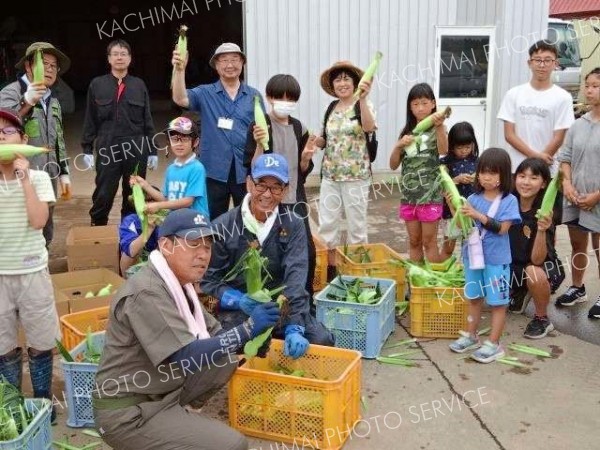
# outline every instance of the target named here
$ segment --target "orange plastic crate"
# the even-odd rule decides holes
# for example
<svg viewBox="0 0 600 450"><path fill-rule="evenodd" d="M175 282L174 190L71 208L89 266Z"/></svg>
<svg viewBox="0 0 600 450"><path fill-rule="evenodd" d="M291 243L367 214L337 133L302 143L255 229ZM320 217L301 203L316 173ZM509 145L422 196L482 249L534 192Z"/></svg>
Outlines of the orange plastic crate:
<svg viewBox="0 0 600 450"><path fill-rule="evenodd" d="M460 330L466 330L467 322L468 305L462 287L434 287L430 288L416 287L410 285L410 303L409 307L411 320L410 335L417 337L454 338L458 336Z"/></svg>
<svg viewBox="0 0 600 450"><path fill-rule="evenodd" d="M230 381L228 388L230 425L244 434L265 439L290 443L307 448L316 448L332 450L341 448L360 416L361 372L361 355L358 351L315 345L311 345L306 355L297 361L283 355L283 340L273 340L267 358L253 358L237 369ZM292 370L303 369L308 377L295 377L274 372L277 365Z"/></svg>
<svg viewBox="0 0 600 450"><path fill-rule="evenodd" d="M406 273L404 267L394 265L389 262L390 259L402 259L400 255L385 244L375 243L377 244L363 244L349 245L346 247L349 252L354 252L361 247L367 250L372 263L358 263L345 255L343 246L336 247L337 261L337 272L342 275L349 275L349 276L391 279L396 281L396 301L405 301Z"/></svg>
<svg viewBox="0 0 600 450"><path fill-rule="evenodd" d="M320 291L325 288L327 281L328 252L327 246L318 236L313 234L313 240L316 250L316 265L314 277L313 282L313 289L315 293Z"/></svg>
<svg viewBox="0 0 600 450"><path fill-rule="evenodd" d="M62 337L62 341L67 350L72 350L74 347L85 339L89 328L92 332L105 331L109 313L109 306L103 307L75 313L65 315L60 318Z"/></svg>

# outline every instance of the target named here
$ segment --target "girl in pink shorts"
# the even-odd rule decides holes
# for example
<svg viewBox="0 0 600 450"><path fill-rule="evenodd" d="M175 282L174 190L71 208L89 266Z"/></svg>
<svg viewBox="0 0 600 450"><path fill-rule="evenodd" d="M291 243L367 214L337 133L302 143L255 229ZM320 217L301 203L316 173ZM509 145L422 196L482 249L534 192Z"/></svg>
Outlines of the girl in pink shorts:
<svg viewBox="0 0 600 450"><path fill-rule="evenodd" d="M437 236L438 224L443 212L442 194L440 189L434 189L434 184L439 172L439 157L447 154L448 142L443 113L437 113L434 117L434 127L421 135L421 142L417 145L411 131L418 122L430 115L437 112L436 101L432 88L426 82L415 85L410 91L407 100L407 121L392 151L390 159L390 169L395 170L401 165L401 204L399 210L399 218L405 221L409 240L409 258L414 262L422 262L426 257L429 262L441 262L437 244Z"/></svg>

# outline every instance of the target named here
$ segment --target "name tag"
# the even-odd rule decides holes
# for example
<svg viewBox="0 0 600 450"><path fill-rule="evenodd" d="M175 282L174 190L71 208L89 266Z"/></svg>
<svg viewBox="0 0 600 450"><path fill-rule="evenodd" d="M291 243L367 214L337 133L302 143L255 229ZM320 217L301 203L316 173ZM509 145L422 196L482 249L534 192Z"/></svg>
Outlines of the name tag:
<svg viewBox="0 0 600 450"><path fill-rule="evenodd" d="M232 130L233 126L233 120L228 118L220 117L218 120L218 128L230 130Z"/></svg>

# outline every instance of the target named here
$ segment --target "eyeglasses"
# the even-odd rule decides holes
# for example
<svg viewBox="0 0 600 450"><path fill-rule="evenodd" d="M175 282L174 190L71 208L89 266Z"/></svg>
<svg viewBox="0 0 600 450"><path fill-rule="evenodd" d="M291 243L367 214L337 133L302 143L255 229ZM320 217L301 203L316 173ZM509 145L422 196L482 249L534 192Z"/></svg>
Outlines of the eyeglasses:
<svg viewBox="0 0 600 450"><path fill-rule="evenodd" d="M125 51L121 52L112 52L108 55L112 57L117 57L122 56L120 57L125 57L129 56L129 53Z"/></svg>
<svg viewBox="0 0 600 450"><path fill-rule="evenodd" d="M182 142L191 142L192 140L192 136L188 135L180 135L176 134L178 135L170 135L169 137L170 141L177 143Z"/></svg>
<svg viewBox="0 0 600 450"><path fill-rule="evenodd" d="M44 61L43 64L44 68L50 71L54 71L57 73L61 72L60 71L60 67L56 64Z"/></svg>
<svg viewBox="0 0 600 450"><path fill-rule="evenodd" d="M0 133L4 134L5 135L13 135L20 132L20 131L17 127L11 126L7 126L9 127L0 128Z"/></svg>
<svg viewBox="0 0 600 450"><path fill-rule="evenodd" d="M267 189L268 190L274 195L280 195L284 192L285 186L281 185L269 185L262 183L258 183L255 181L253 181L255 188L258 193L266 193Z"/></svg>
<svg viewBox="0 0 600 450"><path fill-rule="evenodd" d="M536 58L529 60L533 63L538 66L545 66L553 64L556 60L557 59L551 59L549 58L545 59Z"/></svg>
<svg viewBox="0 0 600 450"><path fill-rule="evenodd" d="M239 58L225 59L219 59L218 62L223 65L225 66L230 65L239 65L237 64L241 63L242 59L238 57Z"/></svg>

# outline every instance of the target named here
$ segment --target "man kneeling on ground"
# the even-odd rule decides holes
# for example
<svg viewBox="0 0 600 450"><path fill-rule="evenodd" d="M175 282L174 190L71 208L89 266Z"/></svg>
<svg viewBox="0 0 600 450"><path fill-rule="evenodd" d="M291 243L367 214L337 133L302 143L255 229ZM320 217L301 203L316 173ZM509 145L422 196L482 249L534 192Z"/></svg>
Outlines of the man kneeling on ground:
<svg viewBox="0 0 600 450"><path fill-rule="evenodd" d="M239 324L261 304L242 292L245 287L244 277L240 274L229 283L223 281L225 276L251 245L257 245L264 257L268 258L268 271L271 276L264 287L271 289L285 285L283 294L289 301L289 314L274 331L273 337L285 339L284 353L288 356L298 358L304 355L311 343L330 346L334 344L334 337L310 312L309 296L305 288L308 271L308 243L303 218L298 216L281 204L288 188L289 175L287 160L281 155L273 153L256 158L246 182L248 192L241 205L218 217L213 223L225 240L215 243L210 265L201 283L201 290L205 293L219 299L219 318L225 329Z"/></svg>
<svg viewBox="0 0 600 450"><path fill-rule="evenodd" d="M280 317L278 306L273 302L262 304L254 309L249 319L232 329L224 332L214 317L207 313L199 301L191 283L202 278L210 260L213 243L218 236L206 217L196 211L187 208L173 211L166 218L159 230L159 249L150 253L148 265L127 280L112 300L103 353L98 371L93 399L95 422L104 441L112 447L122 450L207 449L247 449L247 441L241 434L221 422L191 412L187 406L199 407L227 383L238 365L237 353L246 342L277 323Z"/></svg>

